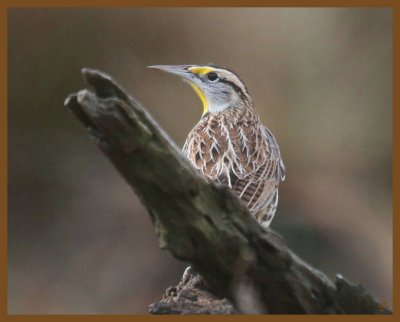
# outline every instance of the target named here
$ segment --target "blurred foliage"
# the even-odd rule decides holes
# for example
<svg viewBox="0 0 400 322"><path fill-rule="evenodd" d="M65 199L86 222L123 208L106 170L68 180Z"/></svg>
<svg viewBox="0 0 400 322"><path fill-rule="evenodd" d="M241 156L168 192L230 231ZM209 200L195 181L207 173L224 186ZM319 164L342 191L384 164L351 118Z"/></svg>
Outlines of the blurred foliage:
<svg viewBox="0 0 400 322"><path fill-rule="evenodd" d="M83 87L80 72L81 67L98 68L110 74L147 107L160 124L180 146L201 115L201 104L189 87L173 77L145 69L147 65L166 64L214 63L234 69L247 84L262 120L277 137L287 169L287 180L282 184L278 213L272 225L299 255L332 277L339 272L354 282L361 283L383 302L392 304L392 171L392 12L388 9L291 9L287 8L185 9L9 9L9 193L9 313L146 313L150 303L159 300L165 288L177 282L185 266L159 248L147 212L126 184L86 136L83 130L63 106L65 96Z"/></svg>

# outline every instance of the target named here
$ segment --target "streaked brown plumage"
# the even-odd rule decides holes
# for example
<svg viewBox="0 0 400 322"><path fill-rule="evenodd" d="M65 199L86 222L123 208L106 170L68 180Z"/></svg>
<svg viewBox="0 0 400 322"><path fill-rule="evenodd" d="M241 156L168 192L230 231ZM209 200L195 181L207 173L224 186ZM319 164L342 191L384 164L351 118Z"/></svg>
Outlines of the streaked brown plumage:
<svg viewBox="0 0 400 322"><path fill-rule="evenodd" d="M212 65L199 66L193 65L185 65L183 66L174 66L173 73L178 73L174 70L178 67L185 71L179 75L190 82L204 103L204 113L198 124L190 131L183 148L183 152L206 180L229 186L234 192L246 205L253 216L264 226L268 227L275 213L278 202L278 186L280 181L284 180L285 172L278 145L273 135L261 122L253 106L252 101L243 82L232 71ZM171 66L156 66L154 67L171 72ZM213 76L211 81L210 73L218 74L216 81Z"/></svg>

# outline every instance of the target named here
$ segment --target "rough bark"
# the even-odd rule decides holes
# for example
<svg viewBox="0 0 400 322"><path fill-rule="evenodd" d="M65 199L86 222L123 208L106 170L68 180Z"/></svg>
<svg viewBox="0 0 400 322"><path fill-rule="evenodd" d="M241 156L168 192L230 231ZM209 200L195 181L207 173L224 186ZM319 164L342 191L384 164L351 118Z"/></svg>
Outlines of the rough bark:
<svg viewBox="0 0 400 322"><path fill-rule="evenodd" d="M249 214L247 210L228 189L206 183L194 170L179 150L152 118L141 104L131 97L107 75L96 70L82 69L84 79L94 90L82 90L66 99L65 104L86 128L98 146L107 156L139 197L149 211L161 249L166 247L176 258L190 263L194 270L200 274L187 274L176 288L170 288L162 301L149 307L152 313L188 314L281 313L302 313L306 314L319 313L378 314L391 312L382 306L363 287L352 285L339 275L334 282L322 273L304 262L287 247L282 238L272 231L263 229Z"/></svg>

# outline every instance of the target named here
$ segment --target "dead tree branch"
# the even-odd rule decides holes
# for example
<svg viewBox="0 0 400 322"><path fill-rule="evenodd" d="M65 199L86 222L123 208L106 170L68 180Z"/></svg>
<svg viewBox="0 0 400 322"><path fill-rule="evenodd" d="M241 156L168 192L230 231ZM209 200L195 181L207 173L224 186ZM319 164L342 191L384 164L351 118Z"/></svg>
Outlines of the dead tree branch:
<svg viewBox="0 0 400 322"><path fill-rule="evenodd" d="M308 265L289 250L281 238L271 231L264 230L249 214L245 208L229 190L208 184L197 174L175 145L161 129L141 104L131 97L107 75L95 70L83 69L83 75L85 80L94 90L82 90L68 97L65 104L87 129L98 146L107 156L139 197L149 211L161 247L167 249L178 259L189 262L202 277L201 282L194 282L198 277L189 276L167 294L161 302L151 306L151 313L286 313L370 313L374 314L389 313L360 286L355 286L338 276L335 283L318 270Z"/></svg>

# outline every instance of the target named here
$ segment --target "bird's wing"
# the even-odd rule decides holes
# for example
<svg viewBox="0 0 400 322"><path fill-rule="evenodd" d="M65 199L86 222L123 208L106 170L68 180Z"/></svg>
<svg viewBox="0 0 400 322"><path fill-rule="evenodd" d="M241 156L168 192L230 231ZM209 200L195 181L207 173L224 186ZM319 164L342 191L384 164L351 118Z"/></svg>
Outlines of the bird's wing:
<svg viewBox="0 0 400 322"><path fill-rule="evenodd" d="M248 146L253 146L254 154L250 153L240 159L244 159L251 163L250 171L246 171L232 177L232 187L236 195L245 202L247 206L252 213L257 213L269 206L276 196L278 186L280 181L284 180L285 170L283 162L281 158L279 148L275 139L271 132L263 126L260 126L255 135L248 139L247 148L253 150Z"/></svg>

